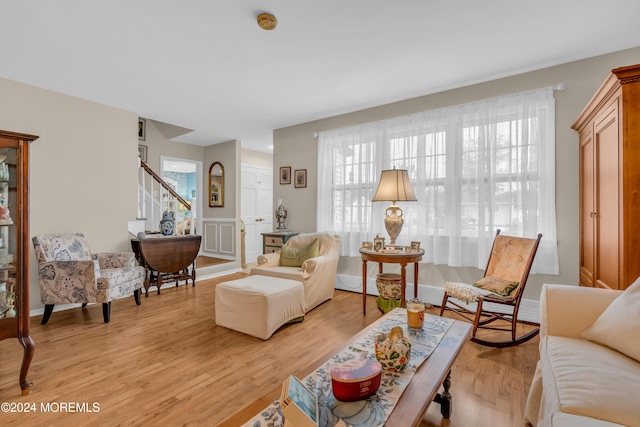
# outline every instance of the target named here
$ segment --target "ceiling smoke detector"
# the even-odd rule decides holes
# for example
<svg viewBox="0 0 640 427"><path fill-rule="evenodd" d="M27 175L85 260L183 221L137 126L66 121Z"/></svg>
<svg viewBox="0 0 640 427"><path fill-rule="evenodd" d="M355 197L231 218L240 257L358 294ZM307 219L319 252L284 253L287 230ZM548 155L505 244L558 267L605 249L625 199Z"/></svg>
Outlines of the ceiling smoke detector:
<svg viewBox="0 0 640 427"><path fill-rule="evenodd" d="M277 20L275 16L271 14L267 13L261 13L257 18L258 25L263 29L269 31L269 30L273 30L277 25Z"/></svg>

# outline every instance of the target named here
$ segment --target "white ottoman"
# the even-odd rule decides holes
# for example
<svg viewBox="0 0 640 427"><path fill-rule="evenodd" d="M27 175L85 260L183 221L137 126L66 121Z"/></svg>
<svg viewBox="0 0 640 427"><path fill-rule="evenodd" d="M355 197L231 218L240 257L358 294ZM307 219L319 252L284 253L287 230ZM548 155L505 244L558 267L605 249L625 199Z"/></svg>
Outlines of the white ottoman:
<svg viewBox="0 0 640 427"><path fill-rule="evenodd" d="M304 288L302 282L286 279L257 275L218 284L215 291L215 320L217 325L231 329L266 340L281 326L289 321L305 316L305 309Z"/></svg>

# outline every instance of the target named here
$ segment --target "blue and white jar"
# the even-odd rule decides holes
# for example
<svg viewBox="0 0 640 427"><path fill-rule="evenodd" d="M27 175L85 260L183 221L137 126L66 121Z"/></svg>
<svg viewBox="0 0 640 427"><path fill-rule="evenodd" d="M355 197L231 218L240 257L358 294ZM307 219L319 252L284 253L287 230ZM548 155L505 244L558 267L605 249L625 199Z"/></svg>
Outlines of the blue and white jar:
<svg viewBox="0 0 640 427"><path fill-rule="evenodd" d="M160 230L162 235L167 236L171 236L174 234L175 226L175 213L172 211L164 211L162 219L160 222Z"/></svg>

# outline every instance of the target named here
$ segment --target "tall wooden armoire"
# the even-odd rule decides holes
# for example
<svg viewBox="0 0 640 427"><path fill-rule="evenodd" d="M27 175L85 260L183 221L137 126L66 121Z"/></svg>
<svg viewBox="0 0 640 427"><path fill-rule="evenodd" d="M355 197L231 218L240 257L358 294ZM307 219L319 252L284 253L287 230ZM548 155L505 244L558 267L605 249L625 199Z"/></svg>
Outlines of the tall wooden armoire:
<svg viewBox="0 0 640 427"><path fill-rule="evenodd" d="M580 191L580 285L613 289L625 289L640 276L640 64L613 69L572 126L579 133Z"/></svg>

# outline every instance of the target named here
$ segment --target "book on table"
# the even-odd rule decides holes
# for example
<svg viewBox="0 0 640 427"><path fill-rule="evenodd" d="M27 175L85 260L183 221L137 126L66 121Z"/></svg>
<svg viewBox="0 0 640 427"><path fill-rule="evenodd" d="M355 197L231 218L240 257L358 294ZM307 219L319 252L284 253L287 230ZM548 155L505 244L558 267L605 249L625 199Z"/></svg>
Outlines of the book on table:
<svg viewBox="0 0 640 427"><path fill-rule="evenodd" d="M280 402L282 409L282 413L285 420L285 426L290 427L317 427L319 418L318 403L317 396L306 387L302 383L299 379L292 375L283 382Z"/></svg>

